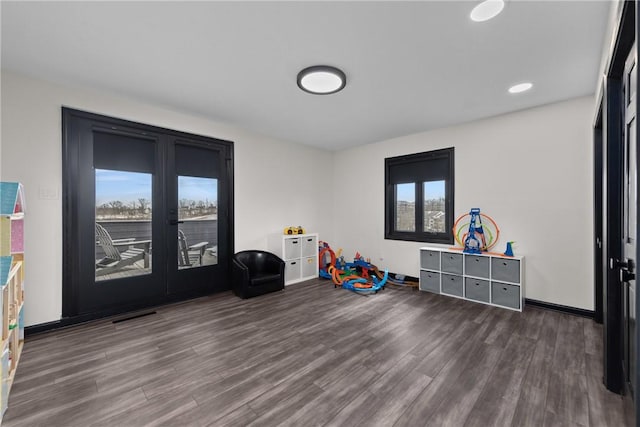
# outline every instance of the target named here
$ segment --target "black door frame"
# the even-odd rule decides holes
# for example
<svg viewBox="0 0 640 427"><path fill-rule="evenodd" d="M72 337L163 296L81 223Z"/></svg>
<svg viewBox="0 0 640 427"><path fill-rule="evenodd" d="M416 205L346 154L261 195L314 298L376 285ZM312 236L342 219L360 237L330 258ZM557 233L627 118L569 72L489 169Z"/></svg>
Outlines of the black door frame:
<svg viewBox="0 0 640 427"><path fill-rule="evenodd" d="M229 273L231 256L234 252L234 197L233 142L199 135L192 134L83 111L70 108L62 107L63 191L63 258L62 320L47 326L52 328L86 321L116 314L188 299L211 293L230 289ZM125 128L129 130L134 129L141 135L162 134L170 138L176 138L220 146L224 167L221 172L228 184L228 191L218 197L226 197L225 203L219 203L225 207L224 211L218 213L219 218L225 216L229 227L221 231L228 242L227 251L219 252L218 263L225 275L226 279L212 288L205 291L201 290L170 294L144 301L89 313L79 313L78 309L80 280L82 276L81 271L82 266L78 256L74 256L74 251L78 251L78 230L77 226L79 167L77 145L68 140L73 137L70 126L73 117L92 120L109 125L112 129Z"/></svg>
<svg viewBox="0 0 640 427"><path fill-rule="evenodd" d="M611 391L622 394L624 383L622 366L623 336L622 313L622 287L619 264L623 251L621 215L622 211L623 149L622 131L623 127L623 113L622 82L626 60L638 36L638 10L636 1L626 1L621 4L619 16L614 34L614 42L608 56L605 68L605 75L600 88L601 97L594 123L594 155L598 154L598 143L602 144L601 175L594 175L595 181L602 179L602 210L598 210L598 193L594 195L595 228L602 221L603 260L594 259L596 263L602 262L603 272L601 276L603 292L602 311L604 323L603 334L603 384ZM639 409L637 392L632 403L636 426L640 423L640 417L636 416ZM640 382L640 375L632 379L636 391ZM597 275L594 282L595 292L598 292L598 279ZM640 342L640 330L636 329L636 342ZM636 354L636 366L640 366L640 354ZM598 172L598 162L594 161L594 174ZM636 308L640 300L640 295L636 294ZM636 259L640 254L640 247L636 252ZM640 164L638 156L635 160L636 165ZM598 190L596 182L594 186L595 194ZM597 252L597 241L594 241L595 248ZM596 308L598 303L598 297L596 293Z"/></svg>
<svg viewBox="0 0 640 427"><path fill-rule="evenodd" d="M603 324L604 279L604 275L606 260L603 251L603 207L603 129L602 122L603 102L602 91L598 97L596 118L594 124L593 157L594 183L594 321Z"/></svg>

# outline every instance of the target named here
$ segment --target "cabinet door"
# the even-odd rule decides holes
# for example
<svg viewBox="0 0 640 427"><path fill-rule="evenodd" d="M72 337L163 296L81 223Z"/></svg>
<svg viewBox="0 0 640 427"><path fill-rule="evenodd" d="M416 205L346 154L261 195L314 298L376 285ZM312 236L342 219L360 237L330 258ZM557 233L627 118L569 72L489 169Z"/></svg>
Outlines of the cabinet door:
<svg viewBox="0 0 640 427"><path fill-rule="evenodd" d="M301 255L304 257L308 257L313 256L318 252L318 247L317 240L316 236L305 236L301 238L302 240L302 251Z"/></svg>
<svg viewBox="0 0 640 427"><path fill-rule="evenodd" d="M294 238L285 238L284 243L284 256L285 260L295 259L296 258L300 258L301 254L301 240L298 236Z"/></svg>

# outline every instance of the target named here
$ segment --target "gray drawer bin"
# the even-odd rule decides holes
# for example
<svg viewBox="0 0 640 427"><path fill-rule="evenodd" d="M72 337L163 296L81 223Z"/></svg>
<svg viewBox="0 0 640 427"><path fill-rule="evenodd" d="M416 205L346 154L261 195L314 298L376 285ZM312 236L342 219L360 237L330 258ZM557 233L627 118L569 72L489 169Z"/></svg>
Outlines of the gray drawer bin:
<svg viewBox="0 0 640 427"><path fill-rule="evenodd" d="M316 240L316 236L301 237L302 243L302 248L301 253L302 257L310 257L315 255L318 251L318 245Z"/></svg>
<svg viewBox="0 0 640 427"><path fill-rule="evenodd" d="M286 261L285 268L285 283L293 280L297 280L301 278L301 264L300 259L295 259L297 260L292 260Z"/></svg>
<svg viewBox="0 0 640 427"><path fill-rule="evenodd" d="M497 258L492 258L492 279L500 281L505 281L515 283L520 283L520 260L515 259Z"/></svg>
<svg viewBox="0 0 640 427"><path fill-rule="evenodd" d="M489 278L489 257L483 256L469 255L465 255L465 275L466 275L484 278Z"/></svg>
<svg viewBox="0 0 640 427"><path fill-rule="evenodd" d="M440 273L428 271L420 271L420 282L419 286L420 290L428 291L440 294Z"/></svg>
<svg viewBox="0 0 640 427"><path fill-rule="evenodd" d="M284 259L287 260L298 258L300 258L301 254L301 238L293 238L289 239L284 239Z"/></svg>
<svg viewBox="0 0 640 427"><path fill-rule="evenodd" d="M465 297L468 299L489 303L490 299L490 282L488 281L466 277L465 280Z"/></svg>
<svg viewBox="0 0 640 427"><path fill-rule="evenodd" d="M318 264L315 257L311 256L313 257L309 257L301 259L302 277L306 277L315 276L318 274Z"/></svg>
<svg viewBox="0 0 640 427"><path fill-rule="evenodd" d="M436 270L440 271L440 252L431 250L421 250L420 258L420 267L424 269Z"/></svg>
<svg viewBox="0 0 640 427"><path fill-rule="evenodd" d="M463 296L463 280L462 276L458 276L446 274L442 274L442 293L461 297Z"/></svg>
<svg viewBox="0 0 640 427"><path fill-rule="evenodd" d="M492 303L494 304L519 310L521 308L520 303L521 305L520 287L516 285L511 285L504 283L496 282L492 282Z"/></svg>
<svg viewBox="0 0 640 427"><path fill-rule="evenodd" d="M463 274L463 263L462 265L463 258L463 254L453 253L449 253L443 252L441 256L442 266L442 271L445 272L457 274Z"/></svg>

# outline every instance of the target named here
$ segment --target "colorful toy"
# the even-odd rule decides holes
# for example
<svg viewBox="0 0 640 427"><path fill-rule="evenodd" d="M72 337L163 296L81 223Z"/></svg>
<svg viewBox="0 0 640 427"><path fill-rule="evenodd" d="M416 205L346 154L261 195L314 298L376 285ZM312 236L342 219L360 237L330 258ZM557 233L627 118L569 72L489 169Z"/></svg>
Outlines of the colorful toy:
<svg viewBox="0 0 640 427"><path fill-rule="evenodd" d="M470 212L471 219L470 220L469 230L465 239L463 252L471 254L477 254L481 253L481 247L486 247L486 241L480 217L480 208L472 208Z"/></svg>
<svg viewBox="0 0 640 427"><path fill-rule="evenodd" d="M503 255L505 256L512 257L514 256L513 249L513 243L516 243L513 241L508 241L507 244L506 249Z"/></svg>
<svg viewBox="0 0 640 427"><path fill-rule="evenodd" d="M335 288L339 287L360 293L376 293L388 284L418 288L418 282L406 281L397 278L394 280L390 278L387 270L383 273L367 259L363 257L357 252L352 263L345 263L341 248L336 255L327 242L319 242L319 276L333 281Z"/></svg>
<svg viewBox="0 0 640 427"><path fill-rule="evenodd" d="M480 213L480 208L473 208L468 214L464 214L457 218L453 227L453 233L456 243L463 247L463 252L470 253L479 253L489 251L497 242L499 237L500 231L495 221L487 215ZM465 229L468 232L464 233Z"/></svg>
<svg viewBox="0 0 640 427"><path fill-rule="evenodd" d="M284 234L286 235L301 234L305 234L305 229L300 226L294 227L296 226L289 226L291 227L286 227L284 230Z"/></svg>

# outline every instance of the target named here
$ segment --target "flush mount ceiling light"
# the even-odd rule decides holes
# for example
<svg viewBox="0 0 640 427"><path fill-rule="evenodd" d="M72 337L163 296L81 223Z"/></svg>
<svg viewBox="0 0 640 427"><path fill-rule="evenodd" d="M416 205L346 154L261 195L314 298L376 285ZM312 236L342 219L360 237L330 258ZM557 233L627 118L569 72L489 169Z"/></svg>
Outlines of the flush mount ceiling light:
<svg viewBox="0 0 640 427"><path fill-rule="evenodd" d="M481 22L486 21L493 18L499 14L503 10L504 6L504 0L485 0L473 8L470 14L471 19L476 22Z"/></svg>
<svg viewBox="0 0 640 427"><path fill-rule="evenodd" d="M514 85L508 89L508 93L515 94L527 91L531 89L533 85L532 83L528 82L518 84Z"/></svg>
<svg viewBox="0 0 640 427"><path fill-rule="evenodd" d="M334 67L321 65L322 66L312 66L304 69L298 73L297 82L299 88L309 93L323 95L335 93L343 89L346 84L346 76L342 71Z"/></svg>

